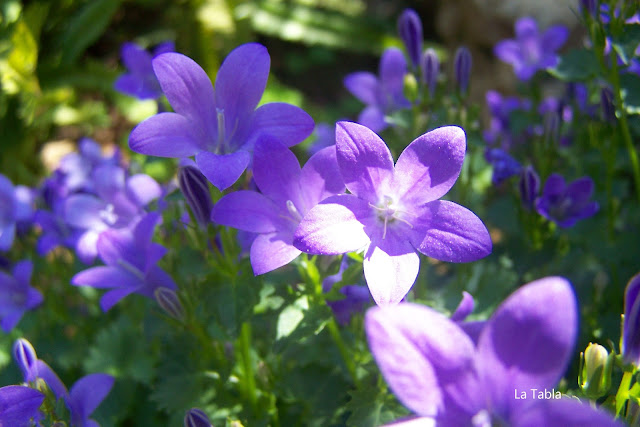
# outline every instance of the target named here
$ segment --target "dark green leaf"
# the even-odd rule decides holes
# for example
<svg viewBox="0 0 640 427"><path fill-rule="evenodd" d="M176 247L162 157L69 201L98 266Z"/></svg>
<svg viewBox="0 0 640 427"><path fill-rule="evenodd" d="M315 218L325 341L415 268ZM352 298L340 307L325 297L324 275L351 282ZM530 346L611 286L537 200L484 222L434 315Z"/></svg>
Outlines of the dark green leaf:
<svg viewBox="0 0 640 427"><path fill-rule="evenodd" d="M612 37L611 45L625 65L628 65L629 61L634 55L636 49L640 43L640 24L628 24L623 27L621 35L617 37Z"/></svg>
<svg viewBox="0 0 640 427"><path fill-rule="evenodd" d="M561 80L566 81L582 81L598 74L599 70L598 62L596 56L591 50L585 49L574 49L560 57L558 64L554 67L548 70L552 75Z"/></svg>
<svg viewBox="0 0 640 427"><path fill-rule="evenodd" d="M621 93L623 100L623 102L628 114L640 114L640 77L634 74L628 73L621 75L620 79L621 87Z"/></svg>

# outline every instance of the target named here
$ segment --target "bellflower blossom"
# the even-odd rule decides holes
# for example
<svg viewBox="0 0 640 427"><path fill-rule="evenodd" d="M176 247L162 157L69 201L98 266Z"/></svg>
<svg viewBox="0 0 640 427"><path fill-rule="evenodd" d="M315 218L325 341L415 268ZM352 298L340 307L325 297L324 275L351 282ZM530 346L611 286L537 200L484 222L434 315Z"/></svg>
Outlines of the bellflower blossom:
<svg viewBox="0 0 640 427"><path fill-rule="evenodd" d="M509 39L499 42L494 48L495 55L503 61L513 65L516 76L523 81L531 79L537 70L544 69L555 66L558 60L555 52L564 44L568 37L569 33L566 27L558 25L548 28L544 33L540 33L536 21L532 18L526 17L518 20L515 25L516 39Z"/></svg>
<svg viewBox="0 0 640 427"><path fill-rule="evenodd" d="M255 183L262 193L246 190L230 193L221 198L214 207L212 220L220 224L259 234L251 244L250 257L253 270L255 275L263 274L287 264L301 254L300 250L293 246L293 236L297 226L304 215L320 201L330 196L344 192L344 184L338 170L335 147L324 148L311 157L302 169L295 155L286 147L273 138L265 135L257 143L255 149L253 169Z"/></svg>
<svg viewBox="0 0 640 427"><path fill-rule="evenodd" d="M485 96L487 106L491 115L490 123L488 129L484 130L483 135L486 142L491 145L497 145L506 150L510 149L518 139L520 135L515 135L511 125L511 113L517 110L529 110L531 106L529 101L520 99L516 97L504 97L497 91L489 90Z"/></svg>
<svg viewBox="0 0 640 427"><path fill-rule="evenodd" d="M336 129L336 147L339 170L350 194L331 196L306 213L295 234L294 245L302 251L313 254L335 255L364 249L364 275L373 298L379 305L397 303L406 295L417 277L420 260L418 252L439 260L451 262L468 262L482 258L491 252L492 244L488 231L483 223L474 213L455 203L438 199L449 191L457 179L465 156L466 138L463 129L452 126L439 128L416 138L401 154L395 166L390 151L382 139L370 129L355 123L339 122Z"/></svg>
<svg viewBox="0 0 640 427"><path fill-rule="evenodd" d="M27 187L21 186L14 186L10 180L5 176L0 173L0 251L6 251L10 249L13 243L19 223L29 221L33 216L33 198L31 192Z"/></svg>
<svg viewBox="0 0 640 427"><path fill-rule="evenodd" d="M375 307L366 312L365 328L373 356L390 388L402 403L422 418L396 424L409 426L416 422L424 425L525 426L618 426L613 416L575 399L561 397L553 388L561 378L572 356L577 333L578 315L576 298L569 282L559 277L548 277L530 283L517 290L500 305L481 330L476 344L457 323L428 307L410 303L387 307ZM553 398L538 398L540 391Z"/></svg>
<svg viewBox="0 0 640 427"><path fill-rule="evenodd" d="M516 160L505 151L499 148L489 148L485 150L485 158L487 162L493 166L492 181L493 185L498 185L510 177L518 174L522 167L518 161Z"/></svg>
<svg viewBox="0 0 640 427"><path fill-rule="evenodd" d="M38 306L43 302L43 296L38 290L30 286L30 282L33 269L33 262L26 260L16 263L10 276L0 270L0 322L2 329L6 332L11 331L18 323L26 311L32 310Z"/></svg>
<svg viewBox="0 0 640 427"><path fill-rule="evenodd" d="M593 183L592 179L586 176L578 179L567 185L563 177L558 174L551 174L545 183L543 190L542 195L535 200L535 207L539 214L563 228L571 227L579 220L593 216L599 209L598 203L594 201L590 201L593 191Z"/></svg>
<svg viewBox="0 0 640 427"><path fill-rule="evenodd" d="M39 409L45 398L44 394L37 390L25 386L15 385L0 387L0 425L19 427L27 427L33 425L32 420L39 418Z"/></svg>
<svg viewBox="0 0 640 427"><path fill-rule="evenodd" d="M117 166L101 166L94 171L92 177L97 195L81 193L69 196L65 201L64 212L66 222L73 227L85 230L76 242L76 253L81 260L86 263L91 263L97 254L97 243L99 235L107 229L126 227L136 222L144 213L144 207L152 201L162 195L162 190L159 184L150 176L143 174L137 174L126 178L125 170Z"/></svg>
<svg viewBox="0 0 640 427"><path fill-rule="evenodd" d="M640 366L640 300L639 296L640 292L640 274L636 274L629 282L625 290L624 307L623 338L622 336L622 352L624 359L627 363L631 363L637 367Z"/></svg>
<svg viewBox="0 0 640 427"><path fill-rule="evenodd" d="M218 71L214 88L204 70L188 57L175 53L167 53L159 56L153 60L153 68L167 98L175 112L160 113L147 119L134 128L128 141L132 150L147 155L178 158L194 156L198 167L212 184L222 191L235 183L250 163L254 143L261 133L270 134L289 147L302 141L313 132L314 123L312 118L300 108L286 103L267 103L256 109L266 86L270 64L270 58L266 48L258 43L249 43L238 47L229 54Z"/></svg>
<svg viewBox="0 0 640 427"><path fill-rule="evenodd" d="M152 65L152 59L164 53L176 51L173 41L169 41L160 44L150 53L137 44L130 42L124 43L121 48L121 58L128 71L119 77L114 83L114 89L119 92L142 100L160 98L163 94L162 89L154 72Z"/></svg>
<svg viewBox="0 0 640 427"><path fill-rule="evenodd" d="M111 229L100 234L97 244L98 253L106 266L93 267L77 274L72 278L71 283L77 286L91 286L97 288L113 288L100 299L100 305L103 310L107 311L120 300L131 293L137 293L152 299L157 288L163 287L175 290L177 286L170 276L155 264L166 254L167 249L162 246L151 241L156 225L161 217L156 213L149 213L140 220L133 228Z"/></svg>
<svg viewBox="0 0 640 427"><path fill-rule="evenodd" d="M387 128L391 123L386 116L398 110L411 107L410 103L403 94L404 77L407 72L407 65L404 55L400 49L394 48L388 48L383 52L379 66L379 77L370 72L357 72L347 75L344 80L345 87L358 99L366 105L365 109L359 115L358 122L376 132L380 132Z"/></svg>

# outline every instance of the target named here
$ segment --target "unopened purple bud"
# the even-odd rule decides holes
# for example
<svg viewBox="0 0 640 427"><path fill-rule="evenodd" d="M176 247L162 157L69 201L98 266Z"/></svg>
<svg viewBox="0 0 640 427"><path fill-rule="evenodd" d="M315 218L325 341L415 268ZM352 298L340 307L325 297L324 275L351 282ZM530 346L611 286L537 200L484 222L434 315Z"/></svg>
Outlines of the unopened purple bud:
<svg viewBox="0 0 640 427"><path fill-rule="evenodd" d="M187 165L180 168L178 175L179 186L199 225L204 226L210 222L210 217L213 204L210 196L208 182L204 175L195 166Z"/></svg>
<svg viewBox="0 0 640 427"><path fill-rule="evenodd" d="M13 347L13 351L14 357L16 361L23 373L25 378L29 376L28 374L31 370L35 364L37 360L37 356L34 348L26 339L20 338L15 343Z"/></svg>
<svg viewBox="0 0 640 427"><path fill-rule="evenodd" d="M614 96L612 91L609 87L604 87L601 91L601 97L600 95L602 115L604 121L612 123L616 121L615 109L613 101Z"/></svg>
<svg viewBox="0 0 640 427"><path fill-rule="evenodd" d="M418 66L422 49L423 37L423 32L420 18L416 12L412 9L405 9L398 20L398 28L399 34L406 48L414 68Z"/></svg>
<svg viewBox="0 0 640 427"><path fill-rule="evenodd" d="M535 199L538 195L540 187L540 180L538 175L532 166L530 165L522 169L519 185L519 189L522 201L523 207L529 211L533 208Z"/></svg>
<svg viewBox="0 0 640 427"><path fill-rule="evenodd" d="M160 287L155 290L154 295L157 302L160 307L168 314L172 317L177 320L183 321L185 318L185 312L184 308L179 299L176 293L171 289L164 287Z"/></svg>
<svg viewBox="0 0 640 427"><path fill-rule="evenodd" d="M580 7L583 13L585 13L591 16L595 16L595 15L597 8L597 0L580 0Z"/></svg>
<svg viewBox="0 0 640 427"><path fill-rule="evenodd" d="M440 65L438 57L435 50L429 48L425 50L421 58L420 66L421 70L422 82L427 86L430 98L434 96L439 72Z"/></svg>
<svg viewBox="0 0 640 427"><path fill-rule="evenodd" d="M197 408L191 408L186 414L184 420L184 427L213 427L207 415L201 409Z"/></svg>
<svg viewBox="0 0 640 427"><path fill-rule="evenodd" d="M461 94L466 94L468 88L472 63L472 59L470 51L465 46L461 46L456 50L454 61L454 75L456 84Z"/></svg>
<svg viewBox="0 0 640 427"><path fill-rule="evenodd" d="M544 116L544 131L545 139L550 142L557 142L559 138L560 124L560 116L559 112L555 111L548 111Z"/></svg>
<svg viewBox="0 0 640 427"><path fill-rule="evenodd" d="M622 353L625 361L636 366L640 366L640 280L640 273L631 278L625 290L624 305L623 337L622 342Z"/></svg>

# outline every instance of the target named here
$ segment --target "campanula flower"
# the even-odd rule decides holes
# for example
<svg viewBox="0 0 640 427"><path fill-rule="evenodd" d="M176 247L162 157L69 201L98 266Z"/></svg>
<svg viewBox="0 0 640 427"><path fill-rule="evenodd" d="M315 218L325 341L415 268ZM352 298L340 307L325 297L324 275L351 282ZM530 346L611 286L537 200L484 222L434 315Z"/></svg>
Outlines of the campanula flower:
<svg viewBox="0 0 640 427"><path fill-rule="evenodd" d="M174 42L170 41L159 44L151 54L137 44L130 42L124 43L121 48L121 58L126 67L128 72L122 75L115 81L114 86L115 90L122 93L142 100L147 99L156 99L161 97L163 93L160 84L157 79L152 66L152 60L159 55L169 52L175 52Z"/></svg>
<svg viewBox="0 0 640 427"><path fill-rule="evenodd" d="M204 70L191 59L178 53L164 53L153 60L153 68L167 98L175 112L164 112L148 118L133 129L128 142L132 150L147 155L178 158L194 156L198 167L211 183L222 191L235 183L250 163L253 146L259 135L263 133L271 135L288 147L297 144L311 134L314 124L310 116L300 108L286 103L267 103L256 109L266 86L270 64L270 58L266 48L258 43L249 43L238 47L229 54L218 71L214 88Z"/></svg>
<svg viewBox="0 0 640 427"><path fill-rule="evenodd" d="M347 75L344 80L345 87L357 98L367 106L359 115L358 122L376 132L380 132L388 127L391 123L388 119L388 115L398 110L410 107L410 103L403 94L404 77L407 72L407 64L402 51L396 48L388 48L383 52L379 66L379 77L370 72L357 72Z"/></svg>
<svg viewBox="0 0 640 427"><path fill-rule="evenodd" d="M160 287L176 289L176 284L169 275L157 266L157 262L165 255L167 249L162 246L151 241L156 226L160 219L158 213L150 213L145 216L132 228L110 229L100 234L97 243L97 250L100 257L106 265L90 268L75 275L71 281L74 286L91 286L97 288L112 288L100 300L101 308L106 311L123 298L132 293L137 293L153 299L155 290Z"/></svg>
<svg viewBox="0 0 640 427"><path fill-rule="evenodd" d="M41 304L43 300L42 294L36 289L30 286L30 282L33 269L33 263L28 260L24 260L17 263L14 267L11 275L0 271L0 324L5 332L11 331L18 323L26 311L32 310Z"/></svg>
<svg viewBox="0 0 640 427"><path fill-rule="evenodd" d="M213 207L213 202L209 190L209 185L207 179L190 159L182 159L178 174L178 179L179 187L185 198L199 226L204 228L210 221L211 211Z"/></svg>
<svg viewBox="0 0 640 427"><path fill-rule="evenodd" d="M536 426L550 425L617 426L613 416L575 399L560 398L552 391L552 399L540 399L537 393L552 390L564 373L572 356L578 329L578 314L576 298L569 282L559 277L548 277L530 283L517 290L500 305L481 330L476 344L460 325L429 307L408 303L370 309L365 316L365 326L370 348L383 376L398 399L420 417L406 422L407 426L422 422L426 425L461 426L471 425Z"/></svg>
<svg viewBox="0 0 640 427"><path fill-rule="evenodd" d="M594 201L590 201L593 191L594 184L592 179L586 176L578 179L567 185L563 177L558 174L551 174L546 182L541 196L536 199L535 206L539 214L563 228L571 227L579 220L593 216L599 209L598 203Z"/></svg>
<svg viewBox="0 0 640 427"><path fill-rule="evenodd" d="M10 180L5 176L0 173L0 251L6 251L10 249L13 243L18 227L21 222L26 222L30 221L34 214L33 205L33 196L31 191L27 187L21 186L14 186Z"/></svg>
<svg viewBox="0 0 640 427"><path fill-rule="evenodd" d="M19 338L14 344L13 349L13 355L15 360L23 374L24 381L28 383L33 383L38 379L42 379L57 398L64 398L66 393L66 388L63 383L54 371L43 361L37 358L36 352L30 342L23 338Z"/></svg>
<svg viewBox="0 0 640 427"><path fill-rule="evenodd" d="M569 33L566 27L560 25L551 27L541 34L534 18L526 17L518 20L515 25L516 38L500 41L494 48L494 53L499 59L512 65L519 80L528 81L539 70L555 66L558 60L556 52L567 40Z"/></svg>
<svg viewBox="0 0 640 427"><path fill-rule="evenodd" d="M418 67L422 50L423 38L423 33L422 24L419 15L412 9L408 8L403 11L398 20L398 24L397 25L400 36L409 55L409 57L414 67Z"/></svg>
<svg viewBox="0 0 640 427"><path fill-rule="evenodd" d="M491 115L490 123L488 129L484 130L483 135L486 142L491 145L496 145L506 150L510 149L514 145L521 140L522 136L514 131L511 121L511 113L518 110L528 111L531 106L529 101L520 99L516 97L504 97L497 91L489 90L485 96L487 106Z"/></svg>
<svg viewBox="0 0 640 427"><path fill-rule="evenodd" d="M510 177L518 174L522 168L519 162L509 155L506 151L499 148L489 148L485 150L485 158L487 162L493 166L492 182L494 185L498 185Z"/></svg>
<svg viewBox="0 0 640 427"><path fill-rule="evenodd" d="M39 391L25 386L15 385L0 387L0 425L19 427L27 427L33 425L33 420L39 418L39 409L44 400L45 396Z"/></svg>
<svg viewBox="0 0 640 427"><path fill-rule="evenodd" d="M625 361L640 367L640 300L639 296L640 292L640 273L631 278L625 290L624 307L623 338L622 336L622 353Z"/></svg>
<svg viewBox="0 0 640 427"><path fill-rule="evenodd" d="M337 165L335 147L329 147L321 150L311 157L302 169L295 155L286 147L273 138L265 135L258 142L255 148L253 170L255 183L262 193L246 190L234 192L226 195L218 201L213 210L212 218L216 223L259 234L251 244L250 257L255 276L263 274L287 264L300 254L300 250L293 246L293 234L302 217L316 204L327 197L344 192L344 186Z"/></svg>
<svg viewBox="0 0 640 427"><path fill-rule="evenodd" d="M205 412L198 408L192 408L185 414L184 423L184 427L213 427L208 417Z"/></svg>
<svg viewBox="0 0 640 427"><path fill-rule="evenodd" d="M465 156L466 138L463 129L454 126L438 128L417 138L403 152L395 165L390 151L382 139L368 128L355 123L339 122L336 129L336 147L339 170L350 193L327 198L306 214L295 233L294 245L302 251L313 254L335 255L364 249L364 275L371 293L377 304L393 304L399 302L407 293L417 277L420 261L418 252L439 260L451 262L470 262L481 258L491 253L492 245L488 231L482 222L474 213L455 203L438 199L447 193L457 179Z"/></svg>

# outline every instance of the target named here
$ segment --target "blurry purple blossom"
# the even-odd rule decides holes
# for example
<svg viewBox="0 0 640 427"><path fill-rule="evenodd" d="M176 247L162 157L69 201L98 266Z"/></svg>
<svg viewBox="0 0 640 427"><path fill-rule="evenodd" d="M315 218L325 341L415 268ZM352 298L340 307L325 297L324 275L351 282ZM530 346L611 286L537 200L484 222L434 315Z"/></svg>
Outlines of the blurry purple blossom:
<svg viewBox="0 0 640 427"><path fill-rule="evenodd" d="M398 20L398 24L397 25L399 34L408 53L410 59L414 67L419 67L420 57L422 52L423 36L422 24L419 15L412 9L408 8L403 11Z"/></svg>
<svg viewBox="0 0 640 427"><path fill-rule="evenodd" d="M53 393L57 399L62 398L66 395L66 388L55 372L43 361L37 358L36 352L30 342L23 338L19 338L14 344L13 349L13 355L15 360L23 374L24 381L28 383L33 383L38 379L42 379Z"/></svg>
<svg viewBox="0 0 640 427"><path fill-rule="evenodd" d="M485 158L488 163L492 165L493 169L492 178L492 184L498 185L507 179L519 173L521 169L521 164L506 152L506 151L499 148L487 148L485 151Z"/></svg>
<svg viewBox="0 0 640 427"><path fill-rule="evenodd" d="M366 105L365 109L359 115L358 122L376 132L380 132L392 124L387 116L398 110L410 107L410 103L403 95L404 77L407 72L407 64L402 51L396 48L388 48L383 52L379 66L379 77L370 72L357 72L347 75L344 80L345 87L358 99Z"/></svg>
<svg viewBox="0 0 640 427"><path fill-rule="evenodd" d="M56 172L60 176L57 180L57 184L62 187L59 191L66 195L79 191L90 192L94 192L94 181L91 177L94 170L100 166L113 165L118 165L120 162L120 154L117 149L111 156L103 155L100 145L95 141L89 138L82 138L78 144L78 152L73 152L68 154L62 158Z"/></svg>
<svg viewBox="0 0 640 427"><path fill-rule="evenodd" d="M498 146L506 150L512 147L521 137L511 125L511 113L517 110L521 110L525 111L531 109L531 104L529 100L523 100L516 97L504 97L496 91L490 90L485 95L486 101L491 117L489 128L484 130L483 137L488 144Z"/></svg>
<svg viewBox="0 0 640 427"><path fill-rule="evenodd" d="M563 177L558 174L551 174L548 178L546 182L541 196L536 199L535 204L538 213L563 228L571 227L579 220L593 216L599 209L598 203L594 201L590 201L593 191L593 183L592 179L586 176L578 179L567 185Z"/></svg>
<svg viewBox="0 0 640 427"><path fill-rule="evenodd" d="M11 331L18 323L26 311L32 310L38 306L43 302L43 297L41 293L30 285L33 268L33 263L27 259L16 263L10 275L0 271L0 316L2 329L6 332Z"/></svg>
<svg viewBox="0 0 640 427"><path fill-rule="evenodd" d="M371 301L371 296L367 287L354 284L342 286L339 291L344 295L343 299L332 301L327 301L327 305L331 308L338 322L343 325L348 324L353 314L362 311L365 305ZM332 290L333 285L341 281L344 272L348 266L348 257L344 256L341 262L339 270L336 274L326 277L322 283L323 291L328 292Z"/></svg>
<svg viewBox="0 0 640 427"><path fill-rule="evenodd" d="M476 343L458 324L428 307L410 303L369 309L365 318L365 326L370 348L383 376L394 393L402 403L421 417L393 425L471 425L478 426L507 425L514 426L573 425L601 427L618 425L612 415L572 398L552 399L538 399L537 391L549 391L555 396L553 388L561 378L572 356L578 327L578 315L576 298L569 282L559 277L548 277L530 283L517 290L501 304L482 328Z"/></svg>
<svg viewBox="0 0 640 427"><path fill-rule="evenodd" d="M555 66L557 62L556 52L565 42L569 34L567 28L563 26L555 26L548 28L543 34L539 33L537 22L532 18L526 17L518 20L515 25L516 39L509 39L499 42L494 48L495 55L503 61L513 65L516 76L523 81L527 81L534 75L537 70L544 69Z"/></svg>
<svg viewBox="0 0 640 427"><path fill-rule="evenodd" d="M461 46L456 50L454 58L454 79L457 88L462 95L466 94L469 86L471 73L472 61L471 53L467 47Z"/></svg>
<svg viewBox="0 0 640 427"><path fill-rule="evenodd" d="M235 183L250 163L254 144L260 134L270 134L287 147L297 144L311 134L314 126L313 119L299 107L284 103L267 103L256 109L265 89L269 72L270 58L266 48L256 42L239 46L229 54L218 71L214 90L209 78L203 69L191 59L178 53L166 53L153 59L153 68L165 94L175 112L160 113L145 120L132 130L129 141L131 149L139 153L156 156L180 158L194 156L199 169L215 187L222 191Z"/></svg>
<svg viewBox="0 0 640 427"><path fill-rule="evenodd" d="M33 193L28 187L20 186L14 186L10 180L5 176L0 173L0 251L6 251L10 249L12 245L17 231L21 223L30 223L33 217L34 212L33 205L34 198Z"/></svg>
<svg viewBox="0 0 640 427"><path fill-rule="evenodd" d="M314 132L314 140L309 146L307 151L311 155L315 154L322 149L330 146L335 145L335 125L331 125L327 123L317 123Z"/></svg>
<svg viewBox="0 0 640 427"><path fill-rule="evenodd" d="M163 287L176 290L176 284L168 274L157 266L157 262L166 254L167 249L162 246L151 241L156 226L161 217L156 213L149 213L140 220L133 228L113 229L102 232L97 241L97 250L100 257L106 265L90 268L75 275L71 281L74 286L91 286L97 288L112 288L100 300L101 309L107 311L120 300L131 293L137 293L152 299L157 288Z"/></svg>
<svg viewBox="0 0 640 427"><path fill-rule="evenodd" d="M147 99L156 99L162 96L163 92L157 79L152 66L152 60L159 55L165 53L175 51L175 47L173 42L169 41L160 44L154 49L152 54L148 52L137 44L130 42L124 43L121 48L121 58L128 72L122 75L115 81L114 86L115 90L122 93L142 100Z"/></svg>
<svg viewBox="0 0 640 427"><path fill-rule="evenodd" d="M330 196L344 192L344 185L338 169L335 147L324 148L311 157L302 169L295 155L286 147L271 137L264 136L256 143L253 166L254 180L261 193L246 190L234 192L226 195L218 201L213 210L212 219L220 224L259 234L251 244L250 257L255 276L263 274L287 264L297 257L301 251L293 246L293 235L300 221L307 212L320 201Z"/></svg>
<svg viewBox="0 0 640 427"><path fill-rule="evenodd" d="M425 51L421 58L420 66L422 83L426 85L430 98L432 98L435 94L440 66L440 63L436 51L430 48L425 50Z"/></svg>
<svg viewBox="0 0 640 427"><path fill-rule="evenodd" d="M457 179L465 156L466 138L463 129L453 126L436 129L417 138L401 154L395 166L389 148L373 131L361 125L347 122L338 122L336 132L336 147L339 170L350 193L329 197L313 208L306 214L295 232L294 244L298 249L311 254L335 255L365 249L364 274L370 291L377 304L396 304L407 294L418 274L420 259L417 251L433 258L451 262L468 262L482 258L491 252L492 244L488 231L480 219L469 210L455 203L438 199L449 191Z"/></svg>
<svg viewBox="0 0 640 427"><path fill-rule="evenodd" d="M518 186L523 206L527 210L533 209L535 200L538 196L540 188L540 179L533 167L530 165L522 169Z"/></svg>
<svg viewBox="0 0 640 427"><path fill-rule="evenodd" d="M208 417L205 412L198 408L192 408L185 414L184 423L184 427L213 427Z"/></svg>
<svg viewBox="0 0 640 427"><path fill-rule="evenodd" d="M625 290L624 305L624 315L622 345L622 354L626 362L638 367L640 366L640 273L630 279Z"/></svg>
<svg viewBox="0 0 640 427"><path fill-rule="evenodd" d="M44 394L37 390L28 387L17 385L11 385L0 388L0 425L4 426L21 427L28 427L34 425L33 421L39 418L39 409L45 398Z"/></svg>

